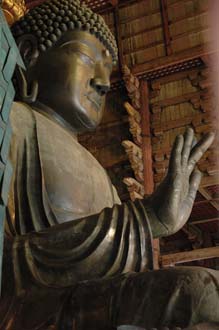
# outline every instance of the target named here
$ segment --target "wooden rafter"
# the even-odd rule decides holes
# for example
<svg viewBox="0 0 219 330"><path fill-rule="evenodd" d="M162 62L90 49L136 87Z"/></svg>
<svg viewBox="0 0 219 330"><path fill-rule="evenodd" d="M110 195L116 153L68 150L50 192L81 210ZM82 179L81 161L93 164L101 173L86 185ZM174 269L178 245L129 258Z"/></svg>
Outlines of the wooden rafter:
<svg viewBox="0 0 219 330"><path fill-rule="evenodd" d="M188 223L195 225L199 224L203 224L213 222L219 222L219 217L215 218L211 218L205 219L193 220Z"/></svg>
<svg viewBox="0 0 219 330"><path fill-rule="evenodd" d="M204 241L203 236L203 234L199 227L194 225L190 223L187 223L182 229L182 230L187 236L192 245L193 250L194 249L197 249L202 247Z"/></svg>
<svg viewBox="0 0 219 330"><path fill-rule="evenodd" d="M205 187L213 185L219 185L219 173L211 176L205 176L202 178L201 187Z"/></svg>
<svg viewBox="0 0 219 330"><path fill-rule="evenodd" d="M203 63L200 59L201 57L215 52L214 50L208 50L210 49L210 45L206 44L205 46L203 45L194 47L188 50L183 51L179 53L173 54L167 57L164 57L149 61L149 62L144 63L135 65L132 69L132 72L138 76L142 76L148 73L156 70L160 70L168 67L169 66L175 65L180 66L182 62L183 63L189 61L195 61ZM195 63L194 66L195 68Z"/></svg>
<svg viewBox="0 0 219 330"><path fill-rule="evenodd" d="M125 65L123 53L123 46L121 34L121 29L120 24L119 13L118 0L114 1L114 8L113 10L114 20L116 35L117 42L118 48L118 54L119 64L120 72L122 72L122 68L124 64Z"/></svg>
<svg viewBox="0 0 219 330"><path fill-rule="evenodd" d="M165 43L166 55L170 55L172 54L171 41L169 26L168 18L167 5L167 1L165 0L160 0L160 4L162 17L163 25L163 31Z"/></svg>
<svg viewBox="0 0 219 330"><path fill-rule="evenodd" d="M136 2L136 0L84 0L84 4L85 3L94 11L102 14L106 12L112 11L113 6L118 3L119 8L121 8L132 4ZM139 1L144 1L142 0L141 0Z"/></svg>
<svg viewBox="0 0 219 330"><path fill-rule="evenodd" d="M160 258L161 266L163 267L167 267L174 266L177 264L189 262L206 259L215 258L219 258L219 247L209 247L211 248L195 249L197 250L183 252L165 255L164 255Z"/></svg>
<svg viewBox="0 0 219 330"><path fill-rule="evenodd" d="M200 186L199 191L202 195L215 209L219 211L219 204L218 202L214 200L212 202L211 198L212 198L210 194L209 194L205 188L201 187Z"/></svg>

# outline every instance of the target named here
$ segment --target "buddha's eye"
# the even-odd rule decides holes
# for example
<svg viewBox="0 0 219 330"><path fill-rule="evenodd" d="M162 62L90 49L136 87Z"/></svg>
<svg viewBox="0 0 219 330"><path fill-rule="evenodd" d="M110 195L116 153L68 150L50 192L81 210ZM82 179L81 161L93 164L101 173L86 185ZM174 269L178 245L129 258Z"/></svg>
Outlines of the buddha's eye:
<svg viewBox="0 0 219 330"><path fill-rule="evenodd" d="M63 47L61 48L64 48L66 53L71 55L73 54L77 54L77 55L82 61L84 63L90 66L94 66L95 64L94 60L88 55L85 53L79 50L75 49L75 45L70 44L66 44L61 46Z"/></svg>
<svg viewBox="0 0 219 330"><path fill-rule="evenodd" d="M85 54L80 52L79 55L81 60L86 64L90 66L94 66L95 63L92 59L92 58Z"/></svg>

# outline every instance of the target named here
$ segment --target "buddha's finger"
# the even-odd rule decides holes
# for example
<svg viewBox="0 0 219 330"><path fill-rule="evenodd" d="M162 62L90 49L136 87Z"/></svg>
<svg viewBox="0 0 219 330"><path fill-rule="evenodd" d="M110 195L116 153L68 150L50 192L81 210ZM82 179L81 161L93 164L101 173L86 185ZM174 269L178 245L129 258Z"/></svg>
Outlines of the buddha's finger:
<svg viewBox="0 0 219 330"><path fill-rule="evenodd" d="M197 169L195 169L192 173L190 178L189 189L187 197L188 208L192 208L197 192L198 189L201 181L202 175L202 173Z"/></svg>
<svg viewBox="0 0 219 330"><path fill-rule="evenodd" d="M194 136L194 132L192 128L188 128L185 133L184 136L184 143L182 151L181 159L181 163L184 168L188 165L187 164L190 154L192 147Z"/></svg>
<svg viewBox="0 0 219 330"><path fill-rule="evenodd" d="M216 135L212 132L207 134L194 146L194 147L191 152L190 155L188 162L188 168L189 174L191 174L196 164L200 159L206 151L211 145L214 140L215 136Z"/></svg>
<svg viewBox="0 0 219 330"><path fill-rule="evenodd" d="M169 171L168 169L169 174L173 175L180 171L181 167L181 155L184 142L184 139L182 135L178 135L175 140L171 153L169 165Z"/></svg>
<svg viewBox="0 0 219 330"><path fill-rule="evenodd" d="M192 148L196 146L195 145L199 142L198 141L195 135L194 135L192 144Z"/></svg>

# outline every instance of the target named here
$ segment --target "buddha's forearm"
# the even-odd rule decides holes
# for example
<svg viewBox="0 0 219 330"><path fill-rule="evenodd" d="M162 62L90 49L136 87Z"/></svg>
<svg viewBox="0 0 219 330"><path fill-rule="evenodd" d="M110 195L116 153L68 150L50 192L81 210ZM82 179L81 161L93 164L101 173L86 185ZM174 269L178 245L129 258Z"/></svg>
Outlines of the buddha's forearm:
<svg viewBox="0 0 219 330"><path fill-rule="evenodd" d="M130 271L140 271L150 268L152 260L151 247L151 237L150 230L147 219L147 215L142 203L136 202L120 205L116 205L111 209L105 209L99 214L53 227L39 233L32 233L19 238L15 243L17 261L21 268L21 273L27 266L34 279L44 284L53 287L65 287L80 280L87 280L93 278L97 278L114 275Z"/></svg>

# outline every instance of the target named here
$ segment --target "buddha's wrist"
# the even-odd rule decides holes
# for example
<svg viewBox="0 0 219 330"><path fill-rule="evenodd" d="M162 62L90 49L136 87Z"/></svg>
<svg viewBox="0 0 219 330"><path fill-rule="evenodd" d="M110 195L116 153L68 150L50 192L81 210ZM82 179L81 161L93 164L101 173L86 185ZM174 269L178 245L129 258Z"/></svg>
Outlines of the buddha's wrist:
<svg viewBox="0 0 219 330"><path fill-rule="evenodd" d="M168 236L171 234L167 226L162 222L152 206L150 202L150 199L148 198L143 200L144 207L147 213L150 226L153 238L159 238Z"/></svg>

